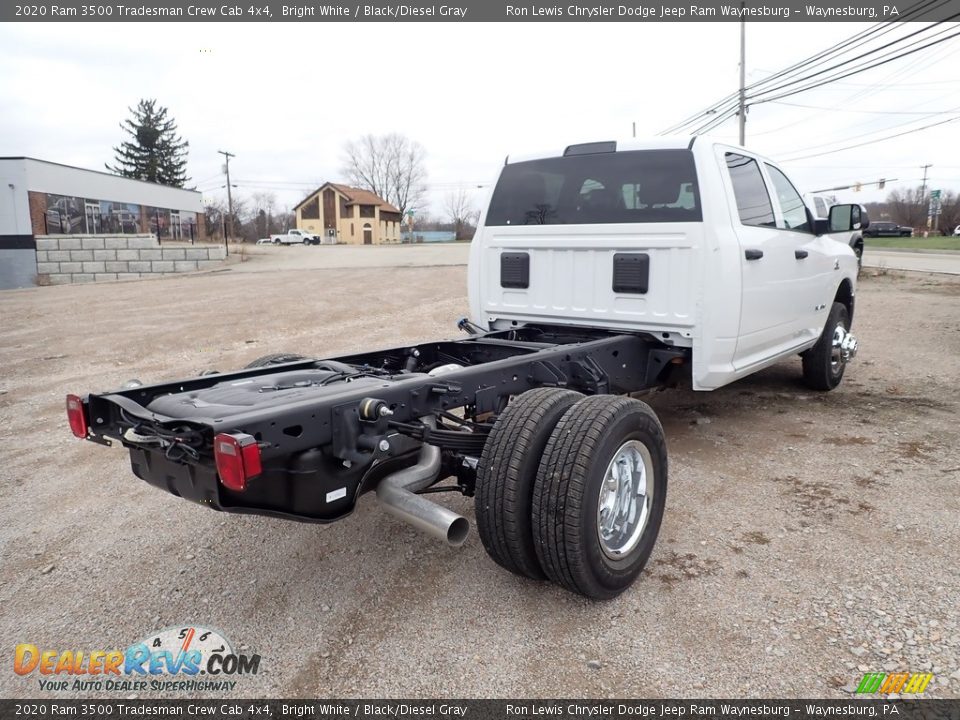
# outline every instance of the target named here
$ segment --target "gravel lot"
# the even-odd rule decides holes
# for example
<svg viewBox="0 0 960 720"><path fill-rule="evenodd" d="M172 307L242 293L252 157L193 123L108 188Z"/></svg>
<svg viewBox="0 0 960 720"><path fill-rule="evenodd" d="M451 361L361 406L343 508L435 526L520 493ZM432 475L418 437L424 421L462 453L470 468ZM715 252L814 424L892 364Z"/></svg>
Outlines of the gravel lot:
<svg viewBox="0 0 960 720"><path fill-rule="evenodd" d="M124 452L73 440L63 416L64 393L112 390L133 376L147 382L182 377L207 368L233 369L263 354L284 350L325 355L454 335L453 320L466 312L465 267L278 271L265 254L237 271L127 283L41 288L0 293L0 453L0 648L27 641L59 650L122 648L161 628L188 622L213 627L263 657L260 674L240 680L239 696L847 697L864 671L928 671L936 674L926 696L960 698L960 425L960 278L879 274L862 280L855 324L862 350L838 391L814 394L801 386L799 360L791 360L717 392L666 391L648 397L666 427L671 458L670 495L658 546L642 579L628 592L610 603L593 604L551 586L513 578L486 557L475 531L460 550L441 546L385 515L367 495L352 518L326 527L215 513L155 490L131 475ZM37 676L15 677L8 656L0 680L0 697L38 696ZM472 519L471 498L443 499Z"/></svg>

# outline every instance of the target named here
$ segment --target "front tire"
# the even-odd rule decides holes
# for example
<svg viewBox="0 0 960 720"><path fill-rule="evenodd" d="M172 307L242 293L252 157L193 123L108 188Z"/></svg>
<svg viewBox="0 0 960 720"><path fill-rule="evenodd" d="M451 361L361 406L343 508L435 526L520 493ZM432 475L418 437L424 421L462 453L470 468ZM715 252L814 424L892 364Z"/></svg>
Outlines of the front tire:
<svg viewBox="0 0 960 720"><path fill-rule="evenodd" d="M497 420L484 447L477 469L475 500L475 511L478 533L487 552L494 561L510 572L533 579L545 579L534 546L534 534L531 522L531 506L535 481L543 452L553 430L562 417L583 395L574 391L556 388L538 388L521 394L511 402Z"/></svg>
<svg viewBox="0 0 960 720"><path fill-rule="evenodd" d="M655 544L664 512L667 487L667 453L662 426L650 406L633 398L599 395L582 399L563 416L548 441L538 472L534 491L532 520L538 559L547 577L567 589L598 601L613 598L630 586L644 569Z"/></svg>
<svg viewBox="0 0 960 720"><path fill-rule="evenodd" d="M838 329L844 334L849 332L849 316L846 306L838 302L834 302L819 340L814 347L802 354L803 380L812 389L822 391L832 390L839 385L843 377L846 365L837 343Z"/></svg>

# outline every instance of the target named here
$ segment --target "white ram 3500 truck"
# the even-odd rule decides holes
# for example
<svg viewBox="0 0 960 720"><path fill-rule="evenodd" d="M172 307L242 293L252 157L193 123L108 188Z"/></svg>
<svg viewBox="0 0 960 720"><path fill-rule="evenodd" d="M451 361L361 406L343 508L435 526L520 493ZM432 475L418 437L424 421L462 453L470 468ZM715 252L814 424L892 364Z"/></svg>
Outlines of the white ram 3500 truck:
<svg viewBox="0 0 960 720"><path fill-rule="evenodd" d="M323 358L274 352L237 371L145 386L134 383L112 393L67 396L67 415L74 435L103 444L119 441L129 452L133 473L160 489L218 511L265 515L323 524L350 516L362 494L373 491L385 511L454 546L465 542L470 523L426 494L449 489L472 497L481 542L493 561L521 577L550 580L593 599L611 598L631 586L654 549L666 502L668 462L664 432L652 408L629 394L689 375L696 390L712 390L799 353L806 382L820 391L835 388L858 345L850 332L856 285L857 261L850 247L827 236L865 228L868 222L859 205L834 206L827 221L814 219L794 186L774 163L743 148L699 138L572 145L556 152L507 159L473 240L469 271L470 318L458 323L469 336Z"/></svg>
<svg viewBox="0 0 960 720"><path fill-rule="evenodd" d="M469 271L470 316L477 325L497 329L544 323L649 333L665 344L691 350L693 389L713 390L786 358L812 349L827 329L842 360L854 354L856 345L848 330L853 317L858 261L852 249L827 234L867 226L859 206L838 206L831 214L836 230L813 218L796 187L773 161L744 149L701 137L577 145L553 153L508 158L472 244ZM822 366L804 361L805 379L817 389L829 389L841 380L843 363L838 361L826 375ZM503 282L505 274L522 272L523 282Z"/></svg>

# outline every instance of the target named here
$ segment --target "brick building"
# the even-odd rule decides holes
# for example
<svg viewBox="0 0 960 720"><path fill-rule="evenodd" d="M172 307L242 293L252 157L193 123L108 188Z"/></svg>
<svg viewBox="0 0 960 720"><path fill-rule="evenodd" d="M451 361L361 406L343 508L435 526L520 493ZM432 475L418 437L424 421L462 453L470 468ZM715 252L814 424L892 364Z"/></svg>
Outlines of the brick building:
<svg viewBox="0 0 960 720"><path fill-rule="evenodd" d="M370 191L332 183L326 183L312 193L294 208L297 228L321 235L324 241L351 244L380 244L400 242L401 215L398 209Z"/></svg>
<svg viewBox="0 0 960 720"><path fill-rule="evenodd" d="M33 285L37 274L36 259L36 237L67 235L125 235L152 234L162 240L203 241L205 228L201 193L118 176L105 172L91 170L25 157L1 157L0 162L0 289Z"/></svg>

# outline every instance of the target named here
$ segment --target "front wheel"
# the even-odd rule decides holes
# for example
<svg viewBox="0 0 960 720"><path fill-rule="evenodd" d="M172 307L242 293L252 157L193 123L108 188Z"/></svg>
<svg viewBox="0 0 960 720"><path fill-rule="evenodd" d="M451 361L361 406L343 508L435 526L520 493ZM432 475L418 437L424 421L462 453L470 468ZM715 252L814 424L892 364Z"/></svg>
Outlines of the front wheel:
<svg viewBox="0 0 960 720"><path fill-rule="evenodd" d="M821 335L816 345L802 354L803 380L812 389L826 391L836 388L842 380L847 362L856 352L857 344L849 330L850 325L848 310L842 303L834 302Z"/></svg>
<svg viewBox="0 0 960 720"><path fill-rule="evenodd" d="M664 512L667 487L667 453L662 426L651 408L640 400L599 394L577 402L560 420L546 445L535 482L532 511L535 547L540 564L547 577L567 589L596 600L612 599L631 585L643 570L655 545Z"/></svg>

